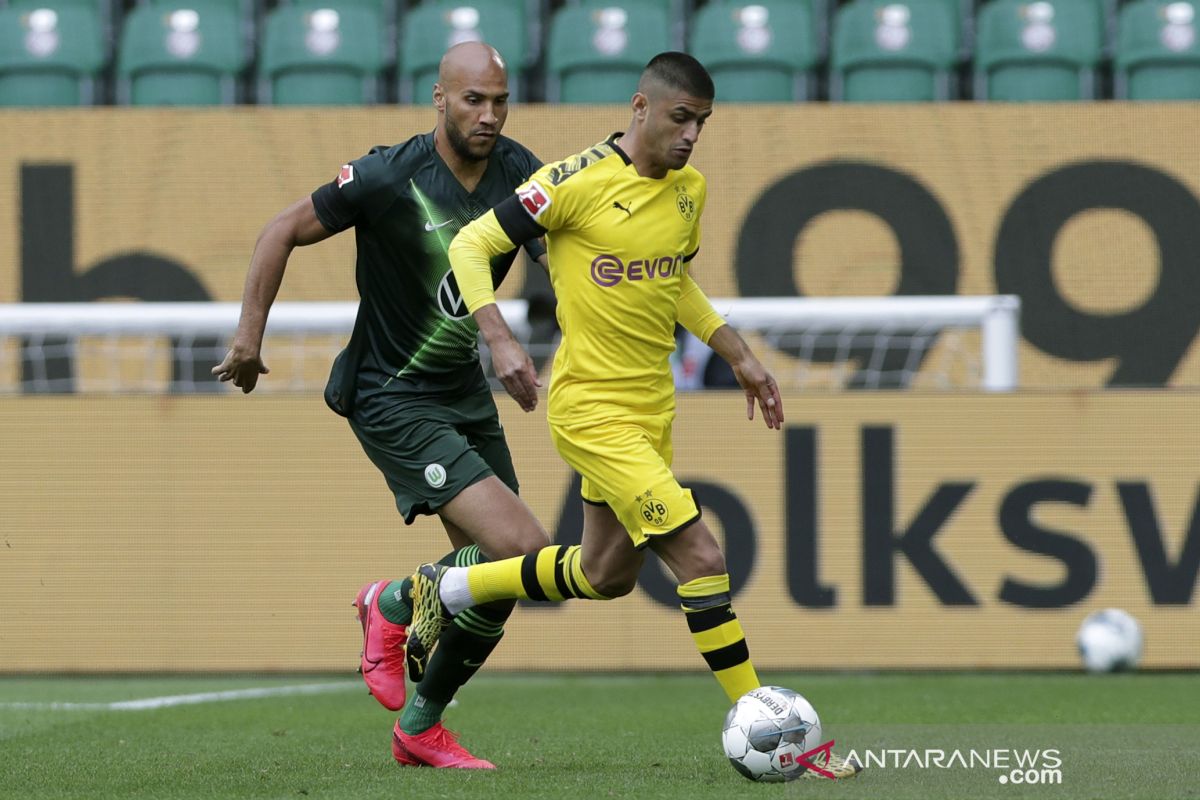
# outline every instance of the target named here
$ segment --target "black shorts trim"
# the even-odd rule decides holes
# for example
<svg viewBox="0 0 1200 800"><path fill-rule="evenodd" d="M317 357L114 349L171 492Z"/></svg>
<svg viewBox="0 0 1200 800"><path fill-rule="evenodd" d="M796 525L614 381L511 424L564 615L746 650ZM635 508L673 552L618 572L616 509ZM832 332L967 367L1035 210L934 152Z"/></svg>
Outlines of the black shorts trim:
<svg viewBox="0 0 1200 800"><path fill-rule="evenodd" d="M585 503L597 507L609 507L608 503L604 501L593 501L581 495L581 500Z"/></svg>

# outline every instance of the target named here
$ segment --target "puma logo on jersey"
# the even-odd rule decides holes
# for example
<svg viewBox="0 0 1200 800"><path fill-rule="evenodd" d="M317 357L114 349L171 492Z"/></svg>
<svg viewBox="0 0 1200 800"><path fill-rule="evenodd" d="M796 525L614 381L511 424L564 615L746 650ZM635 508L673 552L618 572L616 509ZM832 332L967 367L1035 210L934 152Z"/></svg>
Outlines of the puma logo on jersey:
<svg viewBox="0 0 1200 800"><path fill-rule="evenodd" d="M629 207L621 205L618 201L614 201L612 205L613 209L618 209L624 212L631 218L632 214L631 209L631 203Z"/></svg>

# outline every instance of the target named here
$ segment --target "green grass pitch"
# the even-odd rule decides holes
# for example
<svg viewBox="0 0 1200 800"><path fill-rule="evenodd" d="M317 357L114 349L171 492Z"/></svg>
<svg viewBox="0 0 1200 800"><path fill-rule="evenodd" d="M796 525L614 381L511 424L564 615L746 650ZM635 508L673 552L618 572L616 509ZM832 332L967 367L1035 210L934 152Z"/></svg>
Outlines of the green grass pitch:
<svg viewBox="0 0 1200 800"><path fill-rule="evenodd" d="M464 689L447 719L474 751L500 765L494 774L399 768L389 754L392 716L366 695L365 688L344 676L92 678L0 678L0 798L7 800L254 798L418 798L559 799L844 798L929 799L1052 798L1056 800L1200 798L1200 674L1075 675L1071 674L768 674L767 681L795 688L813 701L837 750L1059 750L1062 784L1031 786L1000 783L1001 770L985 768L872 768L851 782L804 781L771 785L746 782L726 762L718 739L727 703L708 675L483 675ZM103 705L123 700L326 682L334 684L328 692L199 703L144 710L112 710Z"/></svg>

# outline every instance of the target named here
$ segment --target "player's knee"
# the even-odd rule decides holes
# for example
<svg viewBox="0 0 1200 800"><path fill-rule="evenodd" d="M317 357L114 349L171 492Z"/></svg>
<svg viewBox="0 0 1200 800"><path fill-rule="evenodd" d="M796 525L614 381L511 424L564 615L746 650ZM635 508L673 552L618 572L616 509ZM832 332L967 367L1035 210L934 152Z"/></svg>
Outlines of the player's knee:
<svg viewBox="0 0 1200 800"><path fill-rule="evenodd" d="M533 523L526 525L518 525L510 530L508 535L501 537L497 537L497 541L488 542L487 555L494 560L515 558L537 552L541 549L550 545L550 538L539 524Z"/></svg>
<svg viewBox="0 0 1200 800"><path fill-rule="evenodd" d="M494 545L495 555L496 560L522 556L537 552L550 544L550 540L547 534L538 526L517 529L509 536Z"/></svg>
<svg viewBox="0 0 1200 800"><path fill-rule="evenodd" d="M628 595L636 585L636 576L622 576L606 577L593 583L593 588L605 598L612 599Z"/></svg>
<svg viewBox="0 0 1200 800"><path fill-rule="evenodd" d="M713 576L725 574L727 570L725 559L719 548L713 547L697 553L692 566L695 573L700 576Z"/></svg>

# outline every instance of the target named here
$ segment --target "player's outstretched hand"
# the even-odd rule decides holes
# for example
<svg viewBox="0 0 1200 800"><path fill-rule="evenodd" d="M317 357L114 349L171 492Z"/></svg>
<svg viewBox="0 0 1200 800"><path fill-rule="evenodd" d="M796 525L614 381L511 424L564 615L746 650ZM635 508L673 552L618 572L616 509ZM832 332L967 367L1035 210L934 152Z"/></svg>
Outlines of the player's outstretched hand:
<svg viewBox="0 0 1200 800"><path fill-rule="evenodd" d="M260 355L257 351L250 351L235 344L230 349L222 362L210 371L222 382L232 381L234 385L242 389L243 393L249 394L255 388L260 374L267 374L270 370L262 361Z"/></svg>
<svg viewBox="0 0 1200 800"><path fill-rule="evenodd" d="M733 367L735 377L745 393L747 402L747 418L753 421L756 401L761 410L763 418L768 428L781 430L784 419L782 401L776 381L765 369L757 359L752 356Z"/></svg>
<svg viewBox="0 0 1200 800"><path fill-rule="evenodd" d="M492 347L491 353L494 372L507 391L518 403L525 412L535 410L538 401L537 390L541 384L531 359L520 344L512 339L506 339Z"/></svg>

